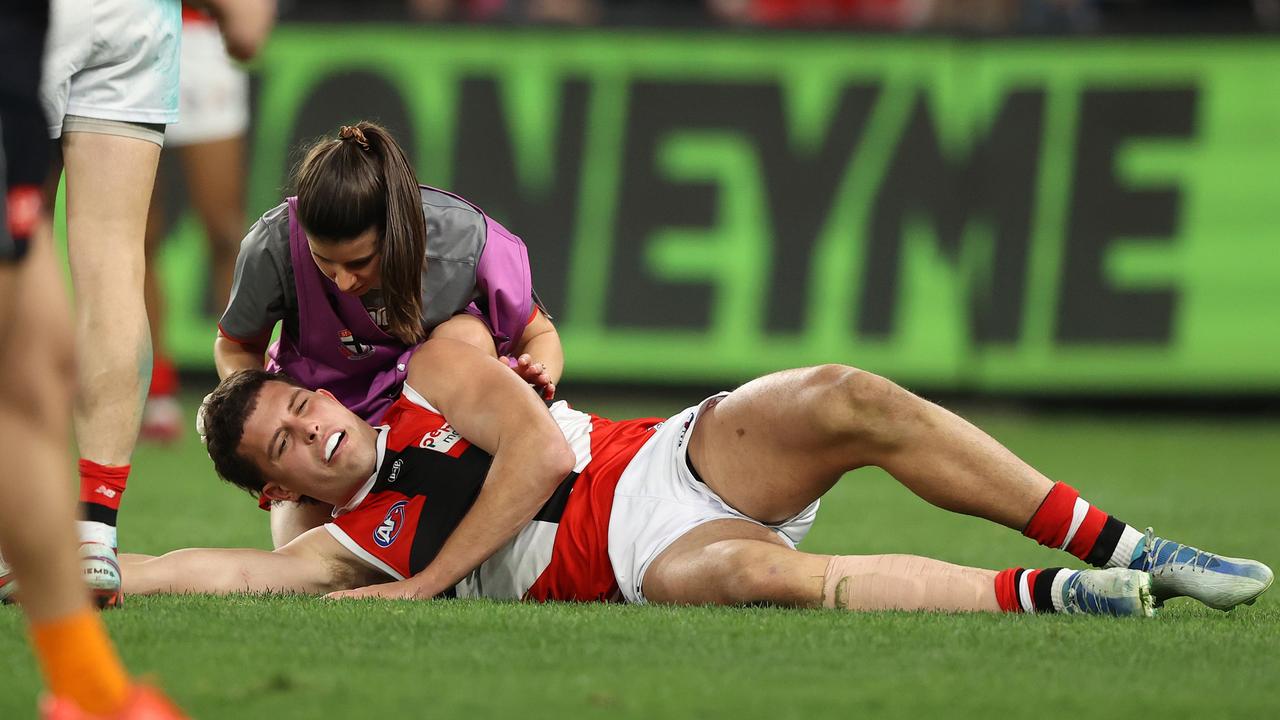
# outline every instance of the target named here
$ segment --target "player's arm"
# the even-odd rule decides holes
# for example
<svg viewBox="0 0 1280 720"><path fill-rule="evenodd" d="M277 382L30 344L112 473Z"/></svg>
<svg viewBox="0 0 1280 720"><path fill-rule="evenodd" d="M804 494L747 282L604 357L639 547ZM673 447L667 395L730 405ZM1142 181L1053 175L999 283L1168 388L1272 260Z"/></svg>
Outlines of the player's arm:
<svg viewBox="0 0 1280 720"><path fill-rule="evenodd" d="M315 528L276 551L238 548L182 549L157 557L121 555L123 588L126 594L261 592L319 594L366 584L385 577L366 565L339 543L323 528Z"/></svg>
<svg viewBox="0 0 1280 720"><path fill-rule="evenodd" d="M429 598L447 590L500 549L528 524L575 465L575 455L543 403L515 373L470 345L446 339L433 339L422 345L411 361L406 382L439 410L465 439L494 456L488 474L474 503L425 570L406 580L339 596L369 596Z"/></svg>

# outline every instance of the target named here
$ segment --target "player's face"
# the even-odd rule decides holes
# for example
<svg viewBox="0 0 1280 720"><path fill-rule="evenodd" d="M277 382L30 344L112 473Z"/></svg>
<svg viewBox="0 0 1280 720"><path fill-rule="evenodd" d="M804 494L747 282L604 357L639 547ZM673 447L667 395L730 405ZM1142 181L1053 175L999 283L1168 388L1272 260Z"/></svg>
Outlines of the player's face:
<svg viewBox="0 0 1280 720"><path fill-rule="evenodd" d="M240 447L241 453L262 468L268 483L288 493L307 496L340 506L372 475L376 466L376 431L325 391L314 392L279 382L267 382L262 386L255 409L246 421Z"/></svg>
<svg viewBox="0 0 1280 720"><path fill-rule="evenodd" d="M313 259L323 274L335 283L342 292L360 296L372 289L380 287L381 243L377 227L372 227L353 238L334 241L315 238L309 235L308 242Z"/></svg>

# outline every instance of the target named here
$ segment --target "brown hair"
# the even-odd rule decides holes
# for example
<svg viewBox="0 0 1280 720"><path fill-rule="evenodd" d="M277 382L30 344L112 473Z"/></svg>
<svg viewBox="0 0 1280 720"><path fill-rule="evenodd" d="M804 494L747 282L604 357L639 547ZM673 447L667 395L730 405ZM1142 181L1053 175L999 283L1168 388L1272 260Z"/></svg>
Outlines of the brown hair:
<svg viewBox="0 0 1280 720"><path fill-rule="evenodd" d="M206 399L200 408L206 449L214 464L215 470L220 477L255 496L260 496L267 481L260 467L240 453L239 449L247 419L255 410L261 389L268 382L274 381L302 387L295 379L287 375L267 372L260 369L248 369L234 373L225 379Z"/></svg>
<svg viewBox="0 0 1280 720"><path fill-rule="evenodd" d="M426 338L422 323L421 278L425 260L426 229L418 183L412 166L386 128L363 120L352 126L342 126L338 138L321 139L309 148L296 174L299 219L308 234L323 242L341 242L354 238L372 227L377 227L381 254L381 287L385 300L390 333L406 345L413 345Z"/></svg>

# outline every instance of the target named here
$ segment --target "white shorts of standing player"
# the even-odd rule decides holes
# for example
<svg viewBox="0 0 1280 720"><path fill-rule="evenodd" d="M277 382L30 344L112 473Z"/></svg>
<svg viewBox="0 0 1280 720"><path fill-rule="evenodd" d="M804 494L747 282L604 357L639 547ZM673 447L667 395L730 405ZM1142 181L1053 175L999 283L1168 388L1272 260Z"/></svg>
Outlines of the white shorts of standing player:
<svg viewBox="0 0 1280 720"><path fill-rule="evenodd" d="M167 129L167 142L172 147L195 145L231 138L246 133L249 121L249 77L227 53L217 25L211 20L197 20L185 19L183 24L181 57L180 102L181 120Z"/></svg>
<svg viewBox="0 0 1280 720"><path fill-rule="evenodd" d="M49 137L59 139L65 130L75 129L131 136L163 144L163 126L178 121L178 98L180 27L180 3L170 0L52 0L50 29L41 85L41 99L49 125Z"/></svg>

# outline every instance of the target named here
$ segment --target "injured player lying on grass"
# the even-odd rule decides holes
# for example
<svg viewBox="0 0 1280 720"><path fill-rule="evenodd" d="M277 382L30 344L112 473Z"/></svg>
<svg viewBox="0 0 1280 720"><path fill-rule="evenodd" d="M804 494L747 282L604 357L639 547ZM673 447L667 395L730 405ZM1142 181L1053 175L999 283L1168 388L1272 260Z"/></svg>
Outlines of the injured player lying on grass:
<svg viewBox="0 0 1280 720"><path fill-rule="evenodd" d="M1169 597L1187 595L1220 610L1251 602L1272 583L1272 571L1258 562L1215 555L1138 531L1083 500L1071 486L1052 482L965 420L871 373L835 365L773 373L665 419L611 421L557 403L548 408L505 367L462 343L433 339L413 357L403 393L378 429L367 425L324 392L310 392L281 377L250 370L226 379L204 406L207 446L220 476L253 493L280 500L311 498L335 506L333 519L276 551L190 548L158 557L126 556L123 571L126 593L329 592L369 585L344 596L417 597L447 596L507 599L780 605L868 610L1059 612L1143 616ZM934 506L997 522L1102 569L978 569L907 555L816 555L794 549L813 523L820 499L848 470L877 465ZM477 557L466 568L433 562L469 523L468 548L450 550L450 557Z"/></svg>

